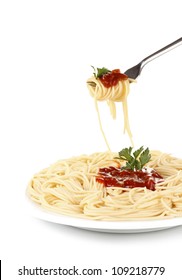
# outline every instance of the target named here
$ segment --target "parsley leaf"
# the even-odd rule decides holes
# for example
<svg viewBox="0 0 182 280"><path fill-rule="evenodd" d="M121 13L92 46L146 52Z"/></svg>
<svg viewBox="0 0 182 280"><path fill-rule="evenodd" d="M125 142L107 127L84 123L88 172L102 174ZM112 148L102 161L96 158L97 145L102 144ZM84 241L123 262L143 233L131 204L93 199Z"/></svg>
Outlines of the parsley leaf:
<svg viewBox="0 0 182 280"><path fill-rule="evenodd" d="M133 153L133 154L135 158L136 160L137 158L143 150L143 146L142 146L137 150Z"/></svg>
<svg viewBox="0 0 182 280"><path fill-rule="evenodd" d="M104 67L102 68L96 68L93 66L91 66L94 70L93 76L94 74L95 78L99 78L108 73L111 73L111 71Z"/></svg>
<svg viewBox="0 0 182 280"><path fill-rule="evenodd" d="M131 155L132 147L128 147L130 148L126 148L120 151L119 153L119 157L124 159L128 161L128 162L132 161L133 157Z"/></svg>
<svg viewBox="0 0 182 280"><path fill-rule="evenodd" d="M132 154L132 147L126 148L125 148L118 153L119 157L116 157L116 158L121 160L125 160L126 162L125 166L122 167L122 169L129 169L134 171L135 170L141 170L144 166L144 165L150 161L151 157L150 153L148 148L145 149L145 151L142 145L138 150L135 150Z"/></svg>
<svg viewBox="0 0 182 280"><path fill-rule="evenodd" d="M150 153L148 148L142 152L139 158L139 160L141 164L142 167L147 163L150 161L151 157Z"/></svg>

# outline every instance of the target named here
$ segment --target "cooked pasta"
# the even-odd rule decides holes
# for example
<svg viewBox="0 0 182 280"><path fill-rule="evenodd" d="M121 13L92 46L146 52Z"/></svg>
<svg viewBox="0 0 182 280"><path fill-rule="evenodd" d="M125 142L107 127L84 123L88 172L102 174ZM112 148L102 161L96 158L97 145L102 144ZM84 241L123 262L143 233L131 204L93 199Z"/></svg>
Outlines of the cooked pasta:
<svg viewBox="0 0 182 280"><path fill-rule="evenodd" d="M29 197L43 208L60 214L89 219L114 221L123 220L137 220L160 219L182 216L182 160L174 157L168 154L157 151L151 151L152 158L147 167L153 168L164 177L164 181L156 185L155 191L148 190L147 188L132 188L104 187L103 184L97 182L96 178L99 168L110 166L117 166L125 163L113 158L117 155L111 152L97 153L89 155L84 155L59 161L49 167L34 175L30 182L27 190Z"/></svg>
<svg viewBox="0 0 182 280"><path fill-rule="evenodd" d="M103 130L98 106L98 101L106 101L110 109L111 116L115 119L116 117L116 107L115 102L119 102L122 103L124 120L124 132L126 131L127 132L131 142L132 146L133 146L132 134L130 128L128 116L128 110L127 99L129 92L129 79L122 80L118 82L115 86L107 87L104 86L101 81L94 76L87 80L87 84L89 91L95 102L95 107L97 112L100 128L106 144L109 151L110 147L107 140Z"/></svg>

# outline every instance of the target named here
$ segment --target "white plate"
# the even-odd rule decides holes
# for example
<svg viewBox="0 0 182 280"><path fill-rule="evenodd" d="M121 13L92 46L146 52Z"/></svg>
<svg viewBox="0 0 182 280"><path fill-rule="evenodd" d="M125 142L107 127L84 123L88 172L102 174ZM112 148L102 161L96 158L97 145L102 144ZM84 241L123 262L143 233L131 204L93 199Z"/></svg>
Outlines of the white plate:
<svg viewBox="0 0 182 280"><path fill-rule="evenodd" d="M42 220L51 222L63 225L75 227L87 230L94 231L113 233L135 233L144 232L157 231L175 227L182 225L182 218L176 218L160 220L156 220L134 221L97 221L66 216L47 211L37 205L28 198L27 199L27 204L31 215Z"/></svg>

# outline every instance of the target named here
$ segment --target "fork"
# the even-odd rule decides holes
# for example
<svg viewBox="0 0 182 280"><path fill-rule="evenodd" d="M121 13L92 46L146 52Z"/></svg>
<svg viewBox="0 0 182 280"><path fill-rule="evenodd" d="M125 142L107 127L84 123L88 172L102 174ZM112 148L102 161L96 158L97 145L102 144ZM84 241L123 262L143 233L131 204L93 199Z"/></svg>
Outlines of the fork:
<svg viewBox="0 0 182 280"><path fill-rule="evenodd" d="M136 79L140 74L143 68L146 64L159 56L164 54L165 53L182 44L182 37L177 40L164 47L150 55L145 58L139 63L133 67L128 69L124 74L125 74L131 79ZM131 81L132 83L132 80Z"/></svg>

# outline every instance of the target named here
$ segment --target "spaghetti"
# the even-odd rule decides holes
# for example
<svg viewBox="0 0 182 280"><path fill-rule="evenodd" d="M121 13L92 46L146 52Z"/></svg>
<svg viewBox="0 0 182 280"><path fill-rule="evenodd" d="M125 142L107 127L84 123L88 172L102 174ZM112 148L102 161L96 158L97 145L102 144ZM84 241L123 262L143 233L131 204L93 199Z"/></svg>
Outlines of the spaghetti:
<svg viewBox="0 0 182 280"><path fill-rule="evenodd" d="M98 105L98 101L107 101L107 103L110 109L111 116L112 116L114 120L116 117L116 107L115 103L118 102L122 103L124 119L124 132L126 131L130 139L132 146L133 146L132 134L131 131L129 123L128 114L128 110L127 99L129 92L129 80L126 75L126 77L117 81L118 82L113 84L115 85L110 84L106 88L106 84L100 79L95 76L93 76L87 80L87 84L89 91L95 102L95 107L97 112L99 123L100 128L104 139L107 146L108 150L110 150L110 148L104 132L102 126L99 110ZM103 76L108 76L112 74L107 74ZM116 73L116 74L125 75L120 73ZM117 70L113 70L112 72L115 71L119 71Z"/></svg>
<svg viewBox="0 0 182 280"><path fill-rule="evenodd" d="M154 192L146 188L123 188L113 187L105 188L102 183L97 182L96 177L100 168L111 166L118 167L118 164L125 164L114 158L116 154L109 152L86 155L81 156L59 161L35 175L29 184L27 191L30 198L42 207L51 211L65 215L97 220L106 220L110 221L125 220L130 220L161 219L182 216L182 160L167 154L155 150L151 154L151 160L147 166L153 168L163 176L164 181L156 185Z"/></svg>

